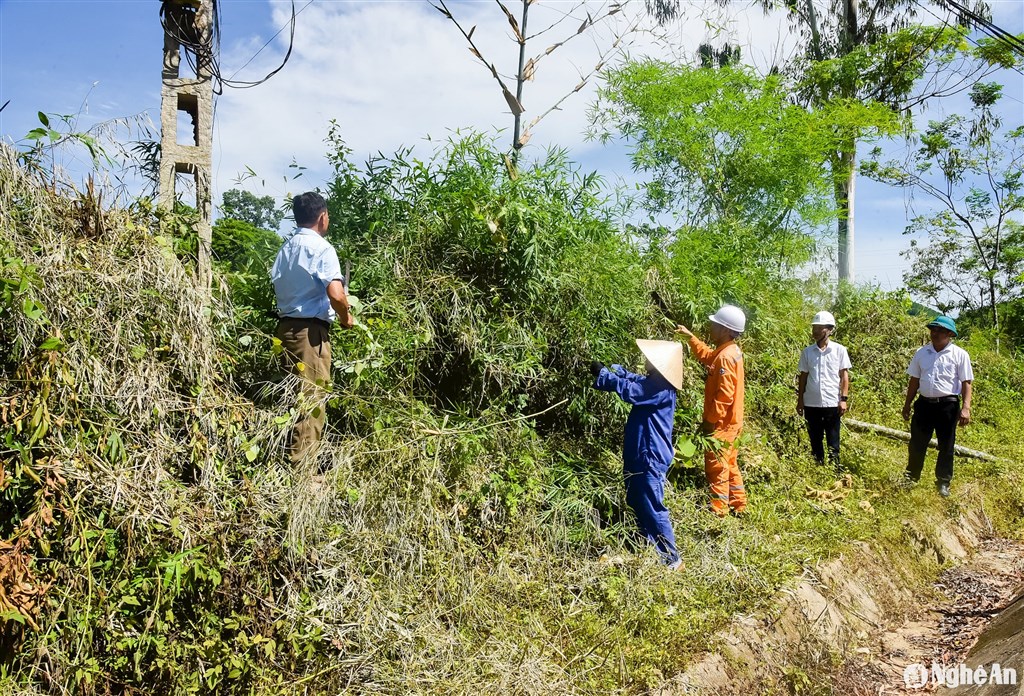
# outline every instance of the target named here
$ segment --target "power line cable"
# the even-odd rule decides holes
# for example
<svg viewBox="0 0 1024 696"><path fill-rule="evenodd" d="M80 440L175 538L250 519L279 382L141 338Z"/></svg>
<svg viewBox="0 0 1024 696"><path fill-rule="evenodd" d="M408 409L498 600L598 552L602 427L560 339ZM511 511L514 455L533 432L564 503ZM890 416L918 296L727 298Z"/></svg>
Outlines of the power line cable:
<svg viewBox="0 0 1024 696"><path fill-rule="evenodd" d="M289 22L284 26L240 68L229 78L224 78L221 70L220 59L221 32L220 27L220 7L217 0L211 0L213 11L209 35L205 35L204 30L197 26L196 10L189 6L184 6L164 0L160 12L162 29L180 45L190 68L197 76L208 72L213 82L213 92L218 95L222 94L225 86L238 89L255 87L267 81L281 70L289 60L293 50L297 15L315 0L309 0L301 10L296 11L295 0L291 0L291 16ZM289 45L280 65L259 80L233 80L239 71L251 63L285 28L289 28Z"/></svg>
<svg viewBox="0 0 1024 696"><path fill-rule="evenodd" d="M250 83L245 84L245 87L251 87L264 82L282 69L290 56L294 45L294 38L297 16L310 6L315 0L310 0L301 8L297 12L295 9L295 2L292 0L292 10L291 17L288 23L283 26L247 61L232 74L228 81L231 86L236 86L232 79L246 67L283 32L285 28L289 28L289 46L286 54L280 66L270 73L262 80L258 82Z"/></svg>
<svg viewBox="0 0 1024 696"><path fill-rule="evenodd" d="M1000 27L990 20L971 9L957 0L936 0L937 4L946 6L957 12L961 18L967 20L967 23L972 24L990 37L1003 42L1020 55L1024 56L1024 40Z"/></svg>
<svg viewBox="0 0 1024 696"><path fill-rule="evenodd" d="M949 26L948 19L941 17L931 10L924 0L914 0L915 4L940 22L945 26ZM1013 71L1024 77L1024 72L1014 64L1007 66L999 66ZM969 35L965 38L976 47L980 48L981 44L974 38ZM1022 101L1010 95L1004 95L1015 101L1024 104Z"/></svg>

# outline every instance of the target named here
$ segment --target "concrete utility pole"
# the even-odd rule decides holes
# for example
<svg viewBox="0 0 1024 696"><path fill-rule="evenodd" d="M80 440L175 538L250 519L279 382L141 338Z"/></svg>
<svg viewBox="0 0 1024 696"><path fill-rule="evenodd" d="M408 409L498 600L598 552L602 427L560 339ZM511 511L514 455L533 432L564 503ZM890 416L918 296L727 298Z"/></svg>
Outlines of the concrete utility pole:
<svg viewBox="0 0 1024 696"><path fill-rule="evenodd" d="M199 220L197 232L198 246L197 279L201 287L209 288L212 281L211 246L212 230L211 172L213 97L213 46L214 0L161 0L161 13L164 35L162 82L160 183L158 205L168 211L172 210L176 199L175 185L178 173L193 176ZM192 120L192 131L180 145L177 130L179 112L185 112ZM181 58L187 52L196 73L194 77L180 75Z"/></svg>

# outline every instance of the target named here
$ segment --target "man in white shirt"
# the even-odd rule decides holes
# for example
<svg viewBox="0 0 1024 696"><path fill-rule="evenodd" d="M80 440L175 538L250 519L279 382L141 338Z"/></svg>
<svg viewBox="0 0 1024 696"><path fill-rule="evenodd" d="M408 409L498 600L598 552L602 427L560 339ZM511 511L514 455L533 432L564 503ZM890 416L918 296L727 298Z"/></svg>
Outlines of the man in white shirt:
<svg viewBox="0 0 1024 696"><path fill-rule="evenodd" d="M839 453L841 416L847 411L849 390L849 370L852 366L847 349L842 345L829 339L835 328L835 317L827 311L820 311L812 318L812 335L814 343L803 350L800 356L798 368L799 373L797 413L805 417L813 455L820 465L825 463L825 449L822 442L823 436L827 444L829 462L838 471L840 467Z"/></svg>
<svg viewBox="0 0 1024 696"><path fill-rule="evenodd" d="M284 349L285 361L290 371L302 380L305 402L291 434L291 459L294 464L313 454L320 440L326 419L325 402L331 380L330 328L337 317L344 328L350 328L354 325L336 249L324 238L329 226L329 216L325 199L314 191L293 197L293 214L297 226L291 236L287 237L277 255L271 271L278 309L279 323L277 333Z"/></svg>
<svg viewBox="0 0 1024 696"><path fill-rule="evenodd" d="M931 343L917 350L907 370L910 377L905 402L902 413L904 420L910 420L911 435L906 476L910 482L917 482L921 475L929 442L934 431L938 442L938 453L935 471L937 488L941 496L948 497L953 473L953 458L957 425L967 425L970 421L973 373L969 354L951 341L957 334L955 322L950 317L939 316L927 325L930 331ZM911 404L914 416L911 420Z"/></svg>

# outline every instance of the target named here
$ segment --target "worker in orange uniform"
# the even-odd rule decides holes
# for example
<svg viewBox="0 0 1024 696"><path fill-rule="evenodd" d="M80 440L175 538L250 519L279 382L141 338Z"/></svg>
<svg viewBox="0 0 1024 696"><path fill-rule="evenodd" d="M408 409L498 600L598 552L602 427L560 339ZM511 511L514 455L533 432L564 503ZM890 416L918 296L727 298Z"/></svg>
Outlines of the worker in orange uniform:
<svg viewBox="0 0 1024 696"><path fill-rule="evenodd" d="M735 341L745 329L746 318L742 310L732 305L724 305L715 314L710 316L710 340L716 347L709 347L684 326L678 325L675 331L686 335L693 355L710 370L706 381L703 417L701 431L712 436L724 445L716 451L710 450L705 453L705 474L711 491L711 508L720 517L725 517L730 510L737 515L746 511L747 501L743 481L737 462L738 449L735 444L742 430L744 407L744 369L742 352Z"/></svg>

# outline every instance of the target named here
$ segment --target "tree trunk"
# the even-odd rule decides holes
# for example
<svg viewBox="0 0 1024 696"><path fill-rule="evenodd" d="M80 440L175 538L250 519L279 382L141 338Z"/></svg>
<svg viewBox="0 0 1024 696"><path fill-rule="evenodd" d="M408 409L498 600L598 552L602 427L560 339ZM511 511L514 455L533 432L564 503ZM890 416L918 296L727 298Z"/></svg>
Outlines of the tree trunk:
<svg viewBox="0 0 1024 696"><path fill-rule="evenodd" d="M991 309L991 315L995 336L997 354L999 353L1000 343L1000 328L998 318L998 312L996 298L995 282L994 277L989 279L989 298Z"/></svg>
<svg viewBox="0 0 1024 696"><path fill-rule="evenodd" d="M835 161L838 169L834 174L836 178L835 191L835 202L839 217L837 222L838 236L838 276L839 284L854 282L855 275L854 260L854 214L855 192L855 156L856 140L847 143L848 147L839 153Z"/></svg>
<svg viewBox="0 0 1024 696"><path fill-rule="evenodd" d="M836 202L840 217L838 221L838 283L841 288L844 283L853 283L855 278L854 257L854 219L856 138L848 138L839 152L840 171L835 173L844 178L837 178L836 193ZM858 0L845 0L843 7L843 15L840 36L841 53L848 56L861 41L858 23ZM843 82L841 93L844 98L853 99L856 95L856 88L852 79Z"/></svg>

